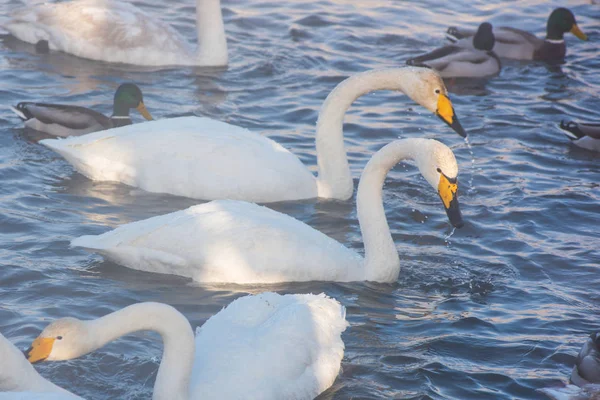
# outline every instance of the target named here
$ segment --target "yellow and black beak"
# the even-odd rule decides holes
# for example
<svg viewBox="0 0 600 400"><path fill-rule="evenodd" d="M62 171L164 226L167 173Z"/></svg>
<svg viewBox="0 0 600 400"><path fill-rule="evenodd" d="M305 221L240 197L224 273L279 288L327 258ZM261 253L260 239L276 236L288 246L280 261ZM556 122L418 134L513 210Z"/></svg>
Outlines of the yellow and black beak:
<svg viewBox="0 0 600 400"><path fill-rule="evenodd" d="M47 338L37 337L33 342L31 346L25 353L26 359L32 363L39 362L45 360L51 353L55 338L45 337Z"/></svg>
<svg viewBox="0 0 600 400"><path fill-rule="evenodd" d="M141 100L136 108L140 113L146 120L153 120L153 118L146 108L143 102Z"/></svg>
<svg viewBox="0 0 600 400"><path fill-rule="evenodd" d="M447 178L443 173L441 173L438 188L438 193L443 203L450 222L455 228L460 228L464 225L459 207L457 191L458 187L456 178L452 179Z"/></svg>
<svg viewBox="0 0 600 400"><path fill-rule="evenodd" d="M462 137L467 137L467 134L461 125L456 116L451 102L447 96L443 94L439 94L438 100L436 114L439 117L457 133Z"/></svg>
<svg viewBox="0 0 600 400"><path fill-rule="evenodd" d="M580 29L577 24L573 24L573 25L570 31L573 34L578 38L582 40L587 41L588 39L587 35L583 33Z"/></svg>

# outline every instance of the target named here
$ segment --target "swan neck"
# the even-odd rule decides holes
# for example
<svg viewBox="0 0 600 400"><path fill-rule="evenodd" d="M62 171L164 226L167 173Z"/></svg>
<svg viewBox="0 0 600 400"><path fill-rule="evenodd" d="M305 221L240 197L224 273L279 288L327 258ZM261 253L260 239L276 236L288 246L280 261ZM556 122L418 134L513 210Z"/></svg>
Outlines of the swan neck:
<svg viewBox="0 0 600 400"><path fill-rule="evenodd" d="M399 162L406 159L416 159L420 153L421 141L427 139L405 139L391 142L375 153L364 169L359 184L357 194L357 213L365 248L365 280L383 282L393 282L397 280L400 270L400 261L397 250L390 231L383 205L383 185L388 172Z"/></svg>
<svg viewBox="0 0 600 400"><path fill-rule="evenodd" d="M194 336L191 326L185 317L172 307L161 303L140 303L132 305L103 317L88 322L91 338L89 351L93 351L122 336L139 331L154 331L161 335L164 349L153 392L153 400L189 400L189 384L195 351Z"/></svg>
<svg viewBox="0 0 600 400"><path fill-rule="evenodd" d="M196 5L196 16L198 48L197 60L203 65L208 66L220 66L228 64L228 53L226 37L221 8L220 0L197 0Z"/></svg>
<svg viewBox="0 0 600 400"><path fill-rule="evenodd" d="M354 75L341 82L328 96L322 106L318 117L316 135L316 146L318 169L318 176L317 181L319 197L346 200L352 196L353 188L353 182L344 145L343 128L343 122L346 112L354 101L359 97L370 92L380 90L397 90L405 93L410 92L410 85L414 79L409 79L410 70L406 68L394 68L392 69L372 70Z"/></svg>

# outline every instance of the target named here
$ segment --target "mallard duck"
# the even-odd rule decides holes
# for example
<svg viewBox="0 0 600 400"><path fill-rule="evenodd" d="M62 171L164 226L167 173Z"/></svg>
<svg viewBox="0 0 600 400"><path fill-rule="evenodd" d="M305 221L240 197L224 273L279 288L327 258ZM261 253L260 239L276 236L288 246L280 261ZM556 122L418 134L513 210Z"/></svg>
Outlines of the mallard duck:
<svg viewBox="0 0 600 400"><path fill-rule="evenodd" d="M600 124L577 123L572 121L566 122L561 120L560 128L564 130L567 137L576 145L585 149L600 152Z"/></svg>
<svg viewBox="0 0 600 400"><path fill-rule="evenodd" d="M131 108L136 108L146 120L152 120L152 117L144 105L142 93L138 86L132 83L125 83L120 85L115 93L113 107L113 115L109 117L88 108L78 106L29 102L22 102L11 108L24 122L26 127L55 136L65 137L72 136L77 136L93 132L132 124L129 114Z"/></svg>
<svg viewBox="0 0 600 400"><path fill-rule="evenodd" d="M495 41L492 25L486 22L481 24L472 39L474 49L462 47L455 45L447 45L420 56L407 60L407 65L423 65L428 66L438 71L441 76L445 78L451 78L468 77L473 78L491 76L499 73L501 66L500 60L492 51Z"/></svg>
<svg viewBox="0 0 600 400"><path fill-rule="evenodd" d="M75 0L63 2L37 4L18 11L2 26L18 39L35 45L38 51L56 50L93 60L140 65L161 66L176 65L225 66L228 62L228 51L221 9L220 0L196 0L197 50L171 26L158 19L153 18L128 1L100 0Z"/></svg>
<svg viewBox="0 0 600 400"><path fill-rule="evenodd" d="M528 32L510 27L499 27L494 30L495 39L494 51L499 57L524 60L559 60L565 57L566 49L563 34L569 31L582 40L587 40L587 36L580 30L572 12L565 8L557 8L548 17L546 38L543 40ZM475 34L473 30L451 27L447 30L447 38L451 41L462 47L472 48L473 44L470 38Z"/></svg>
<svg viewBox="0 0 600 400"><path fill-rule="evenodd" d="M540 389L539 391L547 395L549 398L557 400L583 400L600 399L600 331L591 334L585 342L576 359L570 378L570 384L563 387L553 387Z"/></svg>
<svg viewBox="0 0 600 400"><path fill-rule="evenodd" d="M600 331L591 334L585 342L576 359L571 375L570 379L573 384L581 387L588 384L600 384Z"/></svg>

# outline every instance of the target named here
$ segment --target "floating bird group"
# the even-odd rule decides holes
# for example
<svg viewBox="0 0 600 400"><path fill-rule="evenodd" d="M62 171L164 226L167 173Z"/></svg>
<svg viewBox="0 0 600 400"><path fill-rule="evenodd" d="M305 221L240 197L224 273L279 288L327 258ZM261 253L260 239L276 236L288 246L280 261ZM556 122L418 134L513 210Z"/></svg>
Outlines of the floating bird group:
<svg viewBox="0 0 600 400"><path fill-rule="evenodd" d="M212 201L172 213L126 224L99 235L74 238L71 243L132 269L184 276L199 282L250 284L302 281L357 281L396 282L400 272L400 259L384 213L383 188L388 171L404 159L415 163L424 179L438 194L452 227L464 226L458 202L458 167L453 151L438 140L415 138L392 141L374 153L362 172L356 197L356 208L364 245L364 257L295 218L256 204L318 198L349 200L355 189L344 145L343 122L346 111L358 97L376 90L398 90L432 113L462 137L467 136L458 119L442 77L493 77L501 72L501 58L528 60L556 60L566 57L565 32L586 40L569 9L559 8L550 13L545 40L518 29L482 23L476 31L452 27L446 32L452 43L407 61L408 67L365 71L342 81L324 101L316 125L317 176L283 145L244 128L209 118L182 117L132 124L129 110L136 109L150 121L141 90L133 83L124 83L116 90L111 117L85 107L25 101L12 108L28 128L56 137L39 142L60 154L79 172L92 180L119 182L151 192L171 194ZM332 385L339 372L344 350L342 334L348 326L343 305L326 295L262 293L239 298L208 320L195 335L187 319L171 306L159 303L138 303L93 320L63 318L50 323L33 342L25 357L0 334L0 392L0 399L74 399L79 397L43 379L29 363L73 359L94 351L125 334L149 330L161 335L164 350L152 393L155 400L218 399L312 399ZM3 26L16 38L35 45L38 51L60 51L93 60L151 66L226 66L229 60L220 0L197 0L197 46L195 50L173 28L127 2L107 0L76 0L59 3L37 5L15 13ZM600 382L599 336L592 335L578 356L571 380L577 387ZM560 123L573 143L599 152L600 124Z"/></svg>

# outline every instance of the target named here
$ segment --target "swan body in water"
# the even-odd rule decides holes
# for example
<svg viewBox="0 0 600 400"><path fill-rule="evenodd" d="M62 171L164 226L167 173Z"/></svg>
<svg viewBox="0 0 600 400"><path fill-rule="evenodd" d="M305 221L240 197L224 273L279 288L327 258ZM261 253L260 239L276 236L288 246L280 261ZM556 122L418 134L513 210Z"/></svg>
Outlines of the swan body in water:
<svg viewBox="0 0 600 400"><path fill-rule="evenodd" d="M341 334L346 328L345 309L336 301L324 295L299 294L293 295L279 295L275 293L263 293L258 295L241 297L211 318L198 330L195 338L188 320L171 306L159 303L137 303L92 321L83 321L73 318L62 318L48 325L35 340L27 353L31 362L73 359L93 351L122 336L136 331L151 330L161 334L164 346L163 355L156 378L153 395L154 400L225 399L288 399L305 400L312 399L332 385L338 374L344 350Z"/></svg>
<svg viewBox="0 0 600 400"><path fill-rule="evenodd" d="M412 138L393 141L375 153L362 172L357 194L357 211L365 248L365 258L328 236L289 216L252 203L229 200L214 201L172 213L127 224L97 236L84 236L74 239L70 244L97 252L109 259L127 267L150 272L172 274L189 277L199 282L265 283L297 281L367 281L393 282L397 280L400 269L400 261L387 221L383 204L382 191L387 172L399 162L406 159L414 160L425 179L439 194L453 226L459 227L463 225L458 203L457 182L458 167L453 152L437 140Z"/></svg>
<svg viewBox="0 0 600 400"><path fill-rule="evenodd" d="M109 62L153 66L185 65L208 66L225 66L228 62L227 45L221 9L220 0L196 0L197 51L169 25L150 16L128 1L110 0L74 0L58 3L43 3L20 10L11 16L10 20L3 27L17 38L23 41L34 44L44 43L47 48L60 51L84 58Z"/></svg>
<svg viewBox="0 0 600 400"><path fill-rule="evenodd" d="M293 154L274 141L240 127L207 118L187 117L160 120L64 139L47 139L39 142L59 153L81 173L92 180L120 182L152 192L166 193L205 200L225 199L242 200L261 203L316 198L349 199L352 195L354 188L343 140L343 121L345 113L357 97L372 91L385 89L402 91L419 104L436 114L462 136L466 135L455 114L442 79L433 69L419 67L400 68L369 71L357 74L341 82L329 95L322 106L317 123L316 144L318 171L317 177Z"/></svg>

